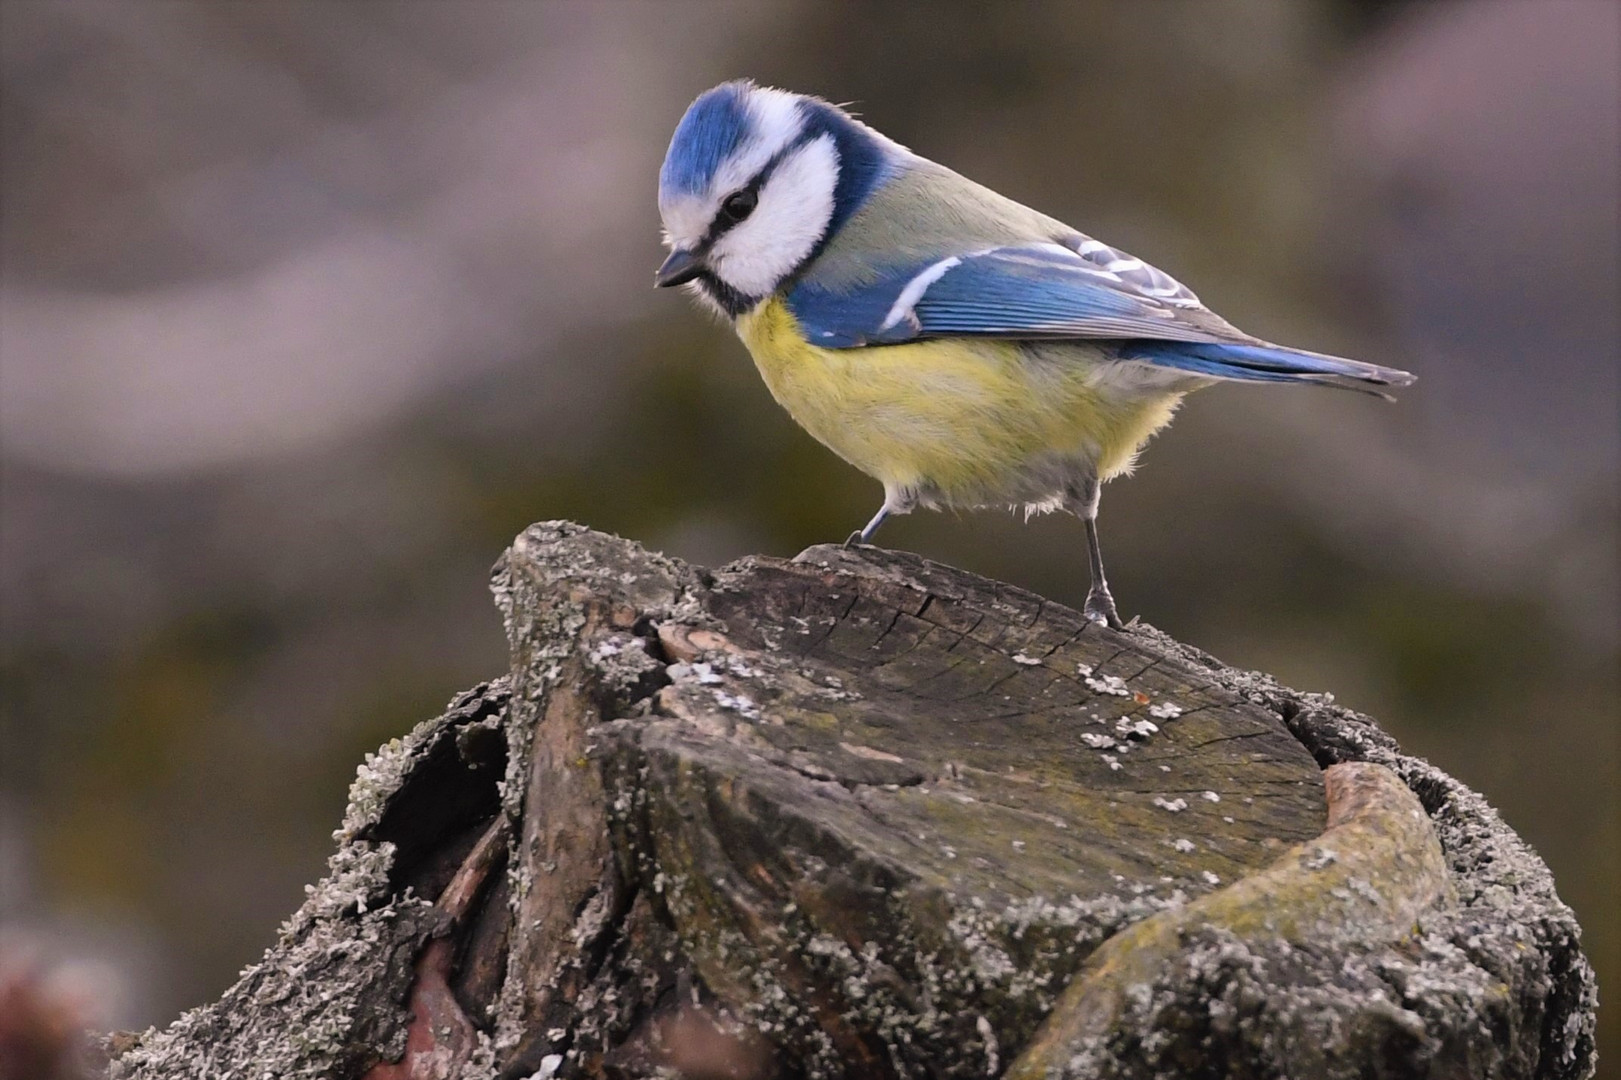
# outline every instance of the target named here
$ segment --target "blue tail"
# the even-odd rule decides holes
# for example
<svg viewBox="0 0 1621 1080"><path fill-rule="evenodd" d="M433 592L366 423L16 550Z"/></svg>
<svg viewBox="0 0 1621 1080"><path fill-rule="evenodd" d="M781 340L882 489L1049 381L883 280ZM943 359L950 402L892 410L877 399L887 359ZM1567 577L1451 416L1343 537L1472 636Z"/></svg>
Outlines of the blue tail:
<svg viewBox="0 0 1621 1080"><path fill-rule="evenodd" d="M1126 342L1120 356L1218 379L1266 382L1312 382L1389 397L1374 387L1410 385L1416 378L1408 372L1347 359L1265 344L1205 343L1153 340L1134 340Z"/></svg>

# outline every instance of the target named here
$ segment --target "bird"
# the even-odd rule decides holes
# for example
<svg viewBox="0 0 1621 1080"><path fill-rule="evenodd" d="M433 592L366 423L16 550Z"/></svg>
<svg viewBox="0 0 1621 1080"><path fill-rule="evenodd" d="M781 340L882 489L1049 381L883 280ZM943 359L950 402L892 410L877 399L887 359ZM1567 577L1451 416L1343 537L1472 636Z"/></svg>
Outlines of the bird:
<svg viewBox="0 0 1621 1080"><path fill-rule="evenodd" d="M1023 508L1027 513L1068 510L1084 523L1090 582L1083 613L1094 622L1124 629L1104 571L1097 522L1101 484L1130 471L1145 443L1169 422L1186 393L1221 382L1318 384L1378 393L1414 382L1409 372L1271 343L1242 332L1203 305L1191 290L1158 268L912 152L830 101L742 80L729 81L699 94L679 120L659 172L658 204L667 256L655 273L657 287L682 286L733 325L774 399L814 438L883 485L883 504L845 544L869 544L886 518L918 509Z"/></svg>

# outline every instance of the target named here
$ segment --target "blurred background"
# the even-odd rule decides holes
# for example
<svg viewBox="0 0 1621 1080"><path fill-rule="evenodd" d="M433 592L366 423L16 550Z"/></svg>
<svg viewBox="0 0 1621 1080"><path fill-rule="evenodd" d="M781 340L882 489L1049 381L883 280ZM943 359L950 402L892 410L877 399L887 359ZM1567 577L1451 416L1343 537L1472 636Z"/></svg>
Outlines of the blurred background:
<svg viewBox="0 0 1621 1080"><path fill-rule="evenodd" d="M1551 864L1611 995L1621 972L1617 567L1621 4L1598 2L1369 3L1346 0L853 6L816 0L723 2L4 2L0 21L0 955L98 1028L142 1027L217 996L268 943L322 867L360 756L507 665L485 573L511 537L533 519L569 517L705 564L841 538L871 515L880 491L801 433L769 399L739 342L677 295L657 292L656 170L676 120L696 92L738 74L847 102L904 144L1166 268L1240 326L1264 337L1415 370L1421 381L1396 404L1327 391L1221 387L1194 397L1133 478L1107 488L1100 523L1121 608L1217 654L1371 713L1405 744L1484 793ZM1087 583L1079 523L990 514L902 518L883 540L1078 604ZM1612 1009L1602 1053L1621 1061Z"/></svg>

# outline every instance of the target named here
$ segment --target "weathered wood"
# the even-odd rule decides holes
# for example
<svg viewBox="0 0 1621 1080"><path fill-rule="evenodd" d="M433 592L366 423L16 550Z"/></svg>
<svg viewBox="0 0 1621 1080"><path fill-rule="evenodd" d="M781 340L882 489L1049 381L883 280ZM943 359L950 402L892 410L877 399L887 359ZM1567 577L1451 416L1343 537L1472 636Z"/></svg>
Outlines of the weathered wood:
<svg viewBox="0 0 1621 1080"><path fill-rule="evenodd" d="M1194 943L1208 941L1247 959L1300 949L1343 953L1403 941L1430 909L1455 905L1455 896L1440 846L1418 800L1389 769L1368 763L1342 763L1328 768L1329 823L1322 835L1292 848L1269 866L1232 885L1146 919L1111 937L1092 955L1008 1073L1009 1080L1037 1080L1053 1073L1090 1073L1107 1067L1110 1040L1118 1031L1143 1024L1132 1010L1153 1012L1147 1024L1163 1036L1155 1055L1189 1074L1200 1070L1208 1043L1206 1019L1173 1015L1186 1004L1176 986L1157 1003L1145 990L1199 962ZM1331 1075L1346 1040L1308 1020L1277 1035L1291 1042L1281 1056L1298 1075ZM1325 1009L1318 1016L1332 1027L1357 1018Z"/></svg>
<svg viewBox="0 0 1621 1080"><path fill-rule="evenodd" d="M1118 634L1031 594L895 552L814 548L793 561L752 558L709 573L565 523L530 528L498 567L495 581L513 652L512 674L379 753L358 779L332 871L268 955L223 1001L121 1046L114 1075L441 1076L642 1076L672 1065L693 1076L1396 1076L1579 1077L1592 1074L1593 981L1545 868L1474 794L1398 749L1365 718L1220 664L1143 626ZM511 838L499 875L496 837Z"/></svg>
<svg viewBox="0 0 1621 1080"><path fill-rule="evenodd" d="M698 661L673 665L648 717L611 724L600 735L618 797L640 801L641 816L623 818L624 844L658 866L663 901L706 985L727 1003L768 1020L779 1043L826 1072L855 1063L876 1075L955 1058L982 1076L1008 1046L1025 1042L1089 949L1129 922L1237 879L1323 829L1324 805L1319 768L1279 718L1068 610L1031 595L891 556L887 575L862 575L863 556L816 549L793 564L754 559L715 574L697 616L727 630ZM786 993L785 1007L759 1012L779 987L759 982L770 971Z"/></svg>

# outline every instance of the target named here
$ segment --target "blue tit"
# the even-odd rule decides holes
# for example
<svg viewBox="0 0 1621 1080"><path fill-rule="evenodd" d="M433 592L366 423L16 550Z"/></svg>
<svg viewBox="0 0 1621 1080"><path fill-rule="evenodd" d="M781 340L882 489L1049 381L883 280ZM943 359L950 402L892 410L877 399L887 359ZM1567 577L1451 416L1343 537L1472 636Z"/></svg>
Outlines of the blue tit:
<svg viewBox="0 0 1621 1080"><path fill-rule="evenodd" d="M1186 392L1222 381L1322 384L1357 389L1407 385L1414 377L1400 370L1270 344L1236 329L1165 272L913 153L824 100L735 80L698 96L677 126L660 173L658 202L669 254L656 274L658 286L682 286L733 322L773 397L818 441L884 486L883 506L848 542L868 542L887 516L924 508L1012 506L1034 511L1069 509L1085 523L1091 578L1085 614L1116 629L1122 626L1104 574L1096 523L1101 483L1130 470L1145 441L1167 424Z"/></svg>

